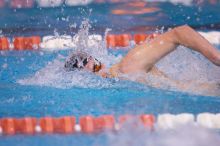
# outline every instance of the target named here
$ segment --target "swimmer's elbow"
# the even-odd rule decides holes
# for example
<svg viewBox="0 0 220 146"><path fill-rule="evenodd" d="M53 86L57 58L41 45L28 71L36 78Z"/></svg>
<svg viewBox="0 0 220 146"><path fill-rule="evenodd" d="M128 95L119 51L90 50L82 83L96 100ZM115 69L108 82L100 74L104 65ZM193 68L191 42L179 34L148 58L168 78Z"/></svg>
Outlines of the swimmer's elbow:
<svg viewBox="0 0 220 146"><path fill-rule="evenodd" d="M188 25L183 25L181 26L175 27L173 30L176 35L179 35L183 33L181 32L187 32L192 30L192 28Z"/></svg>
<svg viewBox="0 0 220 146"><path fill-rule="evenodd" d="M187 36L193 32L194 31L190 26L186 25L182 25L182 26L175 27L172 31L174 40L174 43L178 44L182 44L182 40L184 36L185 38L186 34Z"/></svg>

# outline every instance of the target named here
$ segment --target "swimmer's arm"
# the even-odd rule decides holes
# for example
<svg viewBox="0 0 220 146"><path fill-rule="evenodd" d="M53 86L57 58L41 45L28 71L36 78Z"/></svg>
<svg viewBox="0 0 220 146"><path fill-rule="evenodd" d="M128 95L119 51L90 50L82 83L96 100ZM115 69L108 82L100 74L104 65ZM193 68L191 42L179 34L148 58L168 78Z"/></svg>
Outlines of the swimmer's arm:
<svg viewBox="0 0 220 146"><path fill-rule="evenodd" d="M155 66L153 66L150 71L151 74L153 75L160 76L165 78L169 78L164 72L160 70Z"/></svg>
<svg viewBox="0 0 220 146"><path fill-rule="evenodd" d="M179 81L177 80L175 80L166 75L163 71L159 70L156 66L153 66L151 70L148 72L154 76L159 76L157 77L164 79L165 81L166 79L168 83L173 86L177 88L182 90L186 88L187 86L187 84ZM159 84L158 87L160 86Z"/></svg>
<svg viewBox="0 0 220 146"><path fill-rule="evenodd" d="M191 81L184 82L182 81L175 80L166 75L163 71L159 70L158 68L154 66L149 73L150 73L155 76L159 76L157 77L167 80L168 83L172 86L180 90L185 91L192 90L193 87L193 90L205 91L206 90L211 90L215 88L220 88L220 85L212 83L205 82ZM159 87L161 86L159 85L155 85Z"/></svg>

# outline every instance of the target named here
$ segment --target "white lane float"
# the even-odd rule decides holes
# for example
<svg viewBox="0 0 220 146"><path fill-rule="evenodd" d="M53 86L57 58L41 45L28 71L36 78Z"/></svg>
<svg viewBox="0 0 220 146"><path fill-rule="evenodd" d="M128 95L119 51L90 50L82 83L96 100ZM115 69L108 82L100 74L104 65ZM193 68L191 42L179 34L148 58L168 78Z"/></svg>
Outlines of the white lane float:
<svg viewBox="0 0 220 146"><path fill-rule="evenodd" d="M90 4L90 3L94 1L92 0L65 0L65 4L69 6L81 6Z"/></svg>
<svg viewBox="0 0 220 146"><path fill-rule="evenodd" d="M76 44L80 44L80 42L86 43L88 47L88 48L95 47L99 47L100 44L101 46L102 40L103 42L102 36L97 34L92 34L94 35L89 35L88 37L88 41L86 42L78 39L84 39L82 38L81 38L77 35L73 36L73 45L74 43L76 47L78 45Z"/></svg>
<svg viewBox="0 0 220 146"><path fill-rule="evenodd" d="M201 35L211 43L213 44L218 45L220 44L220 32L216 31L212 31L210 32L199 32Z"/></svg>
<svg viewBox="0 0 220 146"><path fill-rule="evenodd" d="M42 39L42 43L41 41L40 47L42 50L49 51L64 50L69 49L73 49L77 47L77 44L79 44L79 38L76 34L74 37L67 35L63 35L59 36L44 36ZM103 40L101 35L97 35L95 34L93 35L89 35L88 38L88 48L95 47L97 47L98 48L101 44Z"/></svg>
<svg viewBox="0 0 220 146"><path fill-rule="evenodd" d="M37 3L39 7L58 7L62 5L64 1L65 0L36 0Z"/></svg>
<svg viewBox="0 0 220 146"><path fill-rule="evenodd" d="M219 118L220 117L216 115L211 113L200 113L202 114L198 114L197 117L197 124L200 126L207 128L212 128L210 129L218 128L218 127L220 124L217 122L220 122Z"/></svg>
<svg viewBox="0 0 220 146"><path fill-rule="evenodd" d="M182 114L177 115L169 114L163 114L158 116L157 123L158 127L162 129L174 129L179 126L183 125L192 124L194 123L194 115L188 113L184 113Z"/></svg>
<svg viewBox="0 0 220 146"><path fill-rule="evenodd" d="M72 40L72 37L67 35L62 35L64 36L44 36L42 39L42 43L40 44L40 48L43 50L49 51L62 50L69 49L75 47L75 45Z"/></svg>
<svg viewBox="0 0 220 146"><path fill-rule="evenodd" d="M215 116L214 125L216 129L220 129L220 114L216 114Z"/></svg>

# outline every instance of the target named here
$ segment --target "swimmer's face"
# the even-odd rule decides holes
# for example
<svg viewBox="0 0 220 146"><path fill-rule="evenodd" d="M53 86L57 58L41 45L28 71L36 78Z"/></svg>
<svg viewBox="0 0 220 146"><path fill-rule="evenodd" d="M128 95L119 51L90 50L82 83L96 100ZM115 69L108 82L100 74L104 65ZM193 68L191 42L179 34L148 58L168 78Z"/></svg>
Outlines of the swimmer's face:
<svg viewBox="0 0 220 146"><path fill-rule="evenodd" d="M94 58L90 56L87 60L89 62L84 66L84 70L85 69L89 71L93 71L95 63L95 62Z"/></svg>
<svg viewBox="0 0 220 146"><path fill-rule="evenodd" d="M92 72L97 72L101 70L102 68L102 66L100 62L96 59L90 56L87 60L89 62L84 66L84 70L85 69Z"/></svg>

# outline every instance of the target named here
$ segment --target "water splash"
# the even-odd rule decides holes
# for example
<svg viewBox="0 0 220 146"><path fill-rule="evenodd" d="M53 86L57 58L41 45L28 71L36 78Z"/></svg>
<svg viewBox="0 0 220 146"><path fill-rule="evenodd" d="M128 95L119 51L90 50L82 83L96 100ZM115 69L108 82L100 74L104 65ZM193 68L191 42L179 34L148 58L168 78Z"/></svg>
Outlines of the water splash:
<svg viewBox="0 0 220 146"><path fill-rule="evenodd" d="M200 54L185 47L181 46L160 61L157 65L158 68L164 72L171 78L175 80L179 81L185 84L187 84L188 87L185 89L187 92L198 93L198 94L219 96L220 94L219 86L220 82L220 68L212 63L206 58Z"/></svg>
<svg viewBox="0 0 220 146"><path fill-rule="evenodd" d="M220 68L217 66L213 65L210 61L200 54L185 47L181 46L171 53L163 59L156 65L165 72L171 77L178 80L187 81L198 80L202 82L212 82L219 83L220 81L220 75L219 77L220 72Z"/></svg>
<svg viewBox="0 0 220 146"><path fill-rule="evenodd" d="M23 85L31 85L46 86L60 88L64 89L69 88L75 87L90 88L103 88L111 86L111 81L108 81L94 75L92 73L81 71L66 72L63 67L64 63L63 56L61 59L61 57L56 59L52 62L49 62L46 67L45 67L38 71L32 76L28 78L18 80L17 82Z"/></svg>
<svg viewBox="0 0 220 146"><path fill-rule="evenodd" d="M74 87L91 88L106 88L112 86L113 86L114 79L104 79L92 73L84 71L74 71L68 72L64 70L64 65L66 57L66 56L59 55L56 59L48 63L45 67L38 71L33 75L25 79L23 79L17 80L17 82L23 85L32 85L47 86L59 88L70 88ZM93 56L99 60L107 66L107 67L120 60L122 56L115 56L111 54L108 53L105 43L103 40L99 40L93 41L91 44L91 35L89 35L89 30L91 27L87 18L86 20L82 22L79 32L73 37L76 39L76 46L73 50L73 52L79 51L82 51L87 53ZM60 36L55 32L56 36ZM95 37L95 35L92 36L93 37ZM70 56L71 54L72 52L70 52Z"/></svg>
<svg viewBox="0 0 220 146"><path fill-rule="evenodd" d="M220 135L216 131L205 129L204 128L191 125L182 126L172 130L163 130L156 128L153 132L148 130L147 130L141 126L136 126L134 129L134 125L128 124L121 130L117 133L107 133L107 146L187 146L207 146L211 145L214 146L218 146L220 142Z"/></svg>

